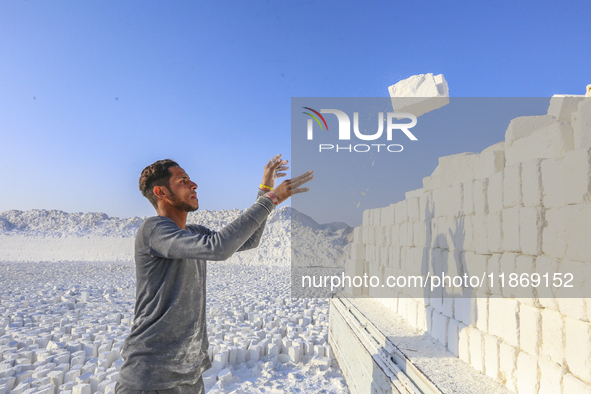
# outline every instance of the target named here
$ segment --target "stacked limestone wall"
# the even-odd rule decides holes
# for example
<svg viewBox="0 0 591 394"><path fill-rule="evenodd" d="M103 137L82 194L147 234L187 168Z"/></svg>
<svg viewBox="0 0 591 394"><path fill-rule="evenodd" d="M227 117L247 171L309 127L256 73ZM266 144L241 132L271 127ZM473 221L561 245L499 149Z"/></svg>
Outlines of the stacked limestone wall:
<svg viewBox="0 0 591 394"><path fill-rule="evenodd" d="M365 211L362 226L356 228L351 260L346 274L378 276L383 284L387 276L436 275L444 271L450 275L514 272L528 272L532 270L589 272L591 264L591 99L580 96L553 96L547 115L515 118L509 125L504 142L491 146L479 154L467 153L439 158L439 165L431 176L423 180L423 188L406 194L406 199L390 206ZM376 297L418 329L423 330L477 370L502 382L510 389L519 393L553 394L591 393L591 299L540 298L534 297L516 298L511 289L484 289L445 288L431 293L426 290L419 293L399 288L396 296L392 298L392 289L377 287L348 289L355 294L364 293ZM459 297L464 291L471 291L472 297Z"/></svg>

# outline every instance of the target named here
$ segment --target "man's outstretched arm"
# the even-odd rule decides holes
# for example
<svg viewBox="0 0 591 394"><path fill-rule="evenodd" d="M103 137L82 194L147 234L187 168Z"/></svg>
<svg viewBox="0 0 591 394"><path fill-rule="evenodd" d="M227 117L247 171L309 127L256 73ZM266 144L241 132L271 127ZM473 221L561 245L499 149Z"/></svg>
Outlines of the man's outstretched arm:
<svg viewBox="0 0 591 394"><path fill-rule="evenodd" d="M281 153L271 158L264 168L264 173L261 185L261 187L258 192L257 198L265 194L269 190L265 190L265 188L273 189L275 186L276 178L284 177L288 174L281 172L290 169L285 165L288 164L288 160L281 160ZM258 247L263 234L266 223L266 219L257 230L253 234L237 251L243 251Z"/></svg>
<svg viewBox="0 0 591 394"><path fill-rule="evenodd" d="M148 231L149 236L146 240L149 246L151 254L170 259L202 259L215 261L224 260L228 258L245 244L255 231L261 227L269 214L274 208L274 200L266 195L258 198L256 202L235 220L218 232L212 232L208 234L193 234L189 231L179 228L172 220L161 222ZM313 172L310 171L293 179L285 181L273 190L273 196L278 204L286 200L294 194L308 191L309 189L299 187L313 178ZM272 169L274 175L276 169Z"/></svg>

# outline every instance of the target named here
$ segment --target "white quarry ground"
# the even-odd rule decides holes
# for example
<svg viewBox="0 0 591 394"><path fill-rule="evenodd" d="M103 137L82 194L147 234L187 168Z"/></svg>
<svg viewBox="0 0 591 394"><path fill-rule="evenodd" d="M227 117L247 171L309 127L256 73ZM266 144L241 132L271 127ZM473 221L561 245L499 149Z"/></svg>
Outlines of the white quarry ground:
<svg viewBox="0 0 591 394"><path fill-rule="evenodd" d="M95 213L68 214L60 211L33 210L0 212L0 236L4 242L0 252L0 394L64 393L85 394L113 392L122 360L119 352L132 324L135 295L135 271L125 245L133 240L142 218L118 219ZM287 207L276 211L269 219L261 244L256 250L244 252L225 262L208 263L208 293L207 308L210 354L214 367L203 375L208 393L310 392L347 393L347 389L328 342L328 299L290 299L290 242L291 228L310 239L310 250L295 252L313 255L325 253L328 258L340 259L351 236L351 229L343 224L319 225L307 216ZM71 261L57 260L60 254L89 256L84 251L68 250L76 241L121 247L110 250L112 261ZM203 211L191 215L190 220L217 230L240 214L240 210L227 211ZM28 260L32 254L42 255L44 251L54 255L51 259ZM19 247L11 244L14 239Z"/></svg>
<svg viewBox="0 0 591 394"><path fill-rule="evenodd" d="M135 288L135 271L131 265L78 262L2 263L0 267L0 363L0 393L104 393L113 392L121 364L120 349L129 331L133 315ZM347 393L346 387L327 342L328 328L328 299L303 300L289 298L289 268L272 266L246 266L211 262L208 266L208 324L211 358L215 366L204 374L204 380L209 393L224 392L318 392Z"/></svg>

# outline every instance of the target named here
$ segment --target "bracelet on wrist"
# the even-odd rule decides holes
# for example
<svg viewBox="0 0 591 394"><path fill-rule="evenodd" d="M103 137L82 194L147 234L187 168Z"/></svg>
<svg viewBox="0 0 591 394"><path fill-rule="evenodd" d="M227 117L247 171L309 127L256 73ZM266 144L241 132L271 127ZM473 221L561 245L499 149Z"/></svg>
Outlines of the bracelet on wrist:
<svg viewBox="0 0 591 394"><path fill-rule="evenodd" d="M278 204L278 200L275 194L271 192L268 192L264 195L271 199L275 206L276 205Z"/></svg>
<svg viewBox="0 0 591 394"><path fill-rule="evenodd" d="M262 190L268 192L272 191L273 189L272 187L268 186L265 185L261 183L259 187L261 191Z"/></svg>

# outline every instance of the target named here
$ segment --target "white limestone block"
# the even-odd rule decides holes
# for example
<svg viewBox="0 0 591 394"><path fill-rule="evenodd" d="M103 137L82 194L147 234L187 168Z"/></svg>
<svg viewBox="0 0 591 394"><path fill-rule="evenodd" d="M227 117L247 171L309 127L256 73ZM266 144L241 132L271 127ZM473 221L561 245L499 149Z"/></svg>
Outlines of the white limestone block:
<svg viewBox="0 0 591 394"><path fill-rule="evenodd" d="M487 190L488 194L487 196L488 208L489 213L497 212L502 210L504 206L503 201L503 185L504 171L494 173L489 179Z"/></svg>
<svg viewBox="0 0 591 394"><path fill-rule="evenodd" d="M459 355L458 340L459 342L459 325L462 324L458 321L450 318L448 323L447 342L447 348L454 356L458 357Z"/></svg>
<svg viewBox="0 0 591 394"><path fill-rule="evenodd" d="M92 372L87 372L83 373L75 379L78 383L79 384L90 384L90 379L93 374Z"/></svg>
<svg viewBox="0 0 591 394"><path fill-rule="evenodd" d="M453 218L462 216L463 192L462 184L459 183L453 186L446 187L441 189L434 189L433 194L435 213L434 211L435 217L446 217Z"/></svg>
<svg viewBox="0 0 591 394"><path fill-rule="evenodd" d="M49 383L47 384L39 385L35 392L35 394L54 394L55 388L53 384Z"/></svg>
<svg viewBox="0 0 591 394"><path fill-rule="evenodd" d="M447 156L440 157L438 165L432 174L428 179L424 179L424 188L428 190L445 188L456 185L464 181L479 178L480 174L479 170L480 166L480 155L477 153L466 152Z"/></svg>
<svg viewBox="0 0 591 394"><path fill-rule="evenodd" d="M524 206L529 207L533 206L537 207L542 206L542 182L541 163L542 159L536 159L528 161L522 163L522 193Z"/></svg>
<svg viewBox="0 0 591 394"><path fill-rule="evenodd" d="M90 384L76 384L78 385L72 387L72 393L75 394L91 394L91 388Z"/></svg>
<svg viewBox="0 0 591 394"><path fill-rule="evenodd" d="M505 142L500 142L487 148L480 153L479 162L474 170L475 178L488 178L496 173L504 170L505 166Z"/></svg>
<svg viewBox="0 0 591 394"><path fill-rule="evenodd" d="M489 334L485 334L483 340L484 338L484 367L486 375L490 376L494 379L499 379L499 340L496 336Z"/></svg>
<svg viewBox="0 0 591 394"><path fill-rule="evenodd" d="M574 141L575 149L585 149L591 147L591 99L588 98L583 101L578 104L578 111L572 113L571 122L574 132Z"/></svg>
<svg viewBox="0 0 591 394"><path fill-rule="evenodd" d="M416 222L420 220L420 198L418 197L410 197L412 198L406 200L407 202L407 213L409 221L413 221Z"/></svg>
<svg viewBox="0 0 591 394"><path fill-rule="evenodd" d="M584 100L584 95L558 95L558 94L551 97L549 106L548 110L547 115L554 116L557 121L566 121L570 122L572 113L578 110L578 106L580 102Z"/></svg>
<svg viewBox="0 0 591 394"><path fill-rule="evenodd" d="M561 207L566 205L565 190L565 172L564 157L542 160L541 167L543 193L543 203L544 207L549 208Z"/></svg>
<svg viewBox="0 0 591 394"><path fill-rule="evenodd" d="M522 167L521 163L517 163L505 168L504 172L503 187L503 202L505 208L509 208L523 205L522 190Z"/></svg>
<svg viewBox="0 0 591 394"><path fill-rule="evenodd" d="M230 369L226 368L219 372L217 376L219 380L225 383L227 383L231 382L233 377L231 372Z"/></svg>
<svg viewBox="0 0 591 394"><path fill-rule="evenodd" d="M542 244L544 221L544 209L537 207L524 207L519 210L519 237L521 250L524 254L536 256L540 255L542 251Z"/></svg>
<svg viewBox="0 0 591 394"><path fill-rule="evenodd" d="M474 242L473 244L474 237L473 220L473 216L466 216L459 218L455 219L455 223L454 240L455 249L462 251L474 251Z"/></svg>
<svg viewBox="0 0 591 394"><path fill-rule="evenodd" d="M493 253L501 253L504 251L503 244L503 211L496 211L498 212L493 212L486 216L486 232L488 240L488 250Z"/></svg>
<svg viewBox="0 0 591 394"><path fill-rule="evenodd" d="M381 226L379 229L380 241L379 246L383 247L392 245L391 244L391 228L386 226Z"/></svg>
<svg viewBox="0 0 591 394"><path fill-rule="evenodd" d="M229 349L228 356L228 360L229 364L234 365L236 364L237 360L237 350L238 350L236 346L231 346Z"/></svg>
<svg viewBox="0 0 591 394"><path fill-rule="evenodd" d="M566 257L572 260L587 262L591 261L591 243L588 238L589 232L591 228L591 223L588 222L591 220L591 203L570 205L563 208L562 211L565 216L564 221L566 248Z"/></svg>
<svg viewBox="0 0 591 394"><path fill-rule="evenodd" d="M529 306L521 304L520 307L520 347L529 354L535 356L539 356L539 351L542 341L542 331L541 314L539 309Z"/></svg>
<svg viewBox="0 0 591 394"><path fill-rule="evenodd" d="M419 302L417 308L417 323L416 327L421 331L423 332L427 331L427 306L423 303L425 302ZM388 301L397 301L397 299L391 299Z"/></svg>
<svg viewBox="0 0 591 394"><path fill-rule="evenodd" d="M447 346L447 336L448 329L449 317L442 314L438 312L434 311L432 316L433 324L431 328L431 333L430 331L431 336L445 347Z"/></svg>
<svg viewBox="0 0 591 394"><path fill-rule="evenodd" d="M381 225L381 219L379 209L380 208L376 208L371 210L372 224L372 226L377 227Z"/></svg>
<svg viewBox="0 0 591 394"><path fill-rule="evenodd" d="M489 329L491 334L501 338L506 342L512 346L519 347L519 304L516 300L503 298L491 297L489 300Z"/></svg>
<svg viewBox="0 0 591 394"><path fill-rule="evenodd" d="M417 324L418 302L413 299L408 299L405 318L406 318L406 321L412 326L416 328Z"/></svg>
<svg viewBox="0 0 591 394"><path fill-rule="evenodd" d="M458 346L459 358L465 362L470 364L470 340L469 335L470 331L469 327L460 323L458 326Z"/></svg>
<svg viewBox="0 0 591 394"><path fill-rule="evenodd" d="M404 223L408 221L408 216L406 206L406 200L403 200L395 204L395 218L396 224L400 224Z"/></svg>
<svg viewBox="0 0 591 394"><path fill-rule="evenodd" d="M568 204L578 204L591 201L591 149L578 149L566 153L564 160L564 187L565 202Z"/></svg>
<svg viewBox="0 0 591 394"><path fill-rule="evenodd" d="M236 359L236 363L239 364L245 363L246 359L246 347L242 345L237 347Z"/></svg>
<svg viewBox="0 0 591 394"><path fill-rule="evenodd" d="M537 131L531 135L514 142L512 146L505 151L506 166L538 158L553 158L562 156L567 152L574 149L574 132L569 122L557 122Z"/></svg>
<svg viewBox="0 0 591 394"><path fill-rule="evenodd" d="M257 345L256 345L253 347L249 348L246 355L247 357L247 361L255 362L259 360L260 355L259 350Z"/></svg>
<svg viewBox="0 0 591 394"><path fill-rule="evenodd" d="M470 276L477 276L481 279L482 274L487 272L487 263L489 256L485 255L477 254L471 251L463 253L462 257L463 271Z"/></svg>
<svg viewBox="0 0 591 394"><path fill-rule="evenodd" d="M556 122L556 119L550 115L542 115L540 116L529 116L517 117L510 122L505 134L505 145L508 149L516 141L532 135L536 131L544 128L551 124Z"/></svg>
<svg viewBox="0 0 591 394"><path fill-rule="evenodd" d="M456 243L456 233L458 230L456 227L456 222L452 217L444 216L437 219L437 226L439 230L438 236L440 237L439 242L438 240L439 247L453 252L457 250Z"/></svg>
<svg viewBox="0 0 591 394"><path fill-rule="evenodd" d="M569 373L564 375L563 380L563 393L591 394L591 384L584 382Z"/></svg>
<svg viewBox="0 0 591 394"><path fill-rule="evenodd" d="M430 73L415 75L400 81L388 88L394 111L399 112L410 113L418 117L426 113L442 107L449 103L449 90L443 74L436 75Z"/></svg>
<svg viewBox="0 0 591 394"><path fill-rule="evenodd" d="M477 291L473 293L475 298L476 320L476 327L483 332L488 332L489 310L488 306L488 302L490 297L482 292Z"/></svg>
<svg viewBox="0 0 591 394"><path fill-rule="evenodd" d="M515 273L517 271L516 264L516 260L519 255L515 253L511 253L507 252L502 254L499 263L499 274L504 274L504 287L503 284L503 280L499 277L498 285L501 289L502 297L509 298L515 298L516 288L509 286L509 277L511 273Z"/></svg>
<svg viewBox="0 0 591 394"><path fill-rule="evenodd" d="M541 311L542 325L542 341L541 354L548 357L556 363L564 366L564 353L565 347L563 331L564 333L564 326L563 317L557 312L549 309L545 309Z"/></svg>
<svg viewBox="0 0 591 394"><path fill-rule="evenodd" d="M367 227L371 226L371 210L368 209L363 211L362 226L363 227Z"/></svg>
<svg viewBox="0 0 591 394"><path fill-rule="evenodd" d="M465 180L462 185L463 197L461 212L465 215L472 215L475 213L474 208L474 180Z"/></svg>
<svg viewBox="0 0 591 394"><path fill-rule="evenodd" d="M479 330L475 328L469 328L470 334L469 333L470 351L470 363L474 369L484 374L484 348L483 333Z"/></svg>
<svg viewBox="0 0 591 394"><path fill-rule="evenodd" d="M523 394L534 393L538 394L539 386L539 372L537 359L523 351L518 353L517 364L517 386L518 392Z"/></svg>
<svg viewBox="0 0 591 394"><path fill-rule="evenodd" d="M394 225L390 227L391 231L391 245L393 246L397 246L401 245L400 240L400 224L394 224Z"/></svg>
<svg viewBox="0 0 591 394"><path fill-rule="evenodd" d="M565 327L565 333L566 341L565 354L566 362L571 373L580 379L587 382L591 382L591 323L573 319L569 317L564 317Z"/></svg>
<svg viewBox="0 0 591 394"><path fill-rule="evenodd" d="M64 378L64 384L72 381L75 382L77 377L80 376L80 370L78 369L73 369L75 370L71 370L65 373Z"/></svg>
<svg viewBox="0 0 591 394"><path fill-rule="evenodd" d="M522 208L516 206L511 208L505 209L502 212L502 220L503 242L503 248L505 252L521 252L520 239L520 209Z"/></svg>
<svg viewBox="0 0 591 394"><path fill-rule="evenodd" d="M90 293L87 291L82 291L81 294L81 301L84 302L88 302L89 300Z"/></svg>
<svg viewBox="0 0 591 394"><path fill-rule="evenodd" d="M208 376L203 376L203 380L206 391L207 390L213 386L216 382L216 375L212 375Z"/></svg>
<svg viewBox="0 0 591 394"><path fill-rule="evenodd" d="M382 226L389 226L392 224L393 218L393 214L391 217L389 208L385 207L380 209L380 217L381 215L380 221Z"/></svg>
<svg viewBox="0 0 591 394"><path fill-rule="evenodd" d="M534 287L522 287L521 282L520 285L513 288L512 296L518 299L519 302L530 306L538 306L537 297L538 292L534 291ZM535 265L536 259L534 256L530 256L519 254L516 259L516 273L519 275L526 274L530 279L535 271Z"/></svg>
<svg viewBox="0 0 591 394"><path fill-rule="evenodd" d="M93 393L97 393L95 392L99 391L99 387L100 383L104 381L108 374L107 372L99 372L93 375L92 375L89 381L89 383L91 386L91 392Z"/></svg>
<svg viewBox="0 0 591 394"><path fill-rule="evenodd" d="M410 247L414 247L415 246L414 237L414 226L416 222L411 222L409 221L406 225L406 246Z"/></svg>
<svg viewBox="0 0 591 394"><path fill-rule="evenodd" d="M487 178L485 179L478 179L474 180L473 185L473 189L474 195L473 197L475 214L480 215L489 214L488 199L488 189L489 179Z"/></svg>
<svg viewBox="0 0 591 394"><path fill-rule="evenodd" d="M360 244L363 244L363 234L362 236L363 227L361 226L356 226L358 227L354 227L353 234L353 238L352 242Z"/></svg>
<svg viewBox="0 0 591 394"><path fill-rule="evenodd" d="M452 287L447 287L447 286L443 288L443 296L441 305L438 310L445 316L449 317L453 317L454 295L455 289Z"/></svg>
<svg viewBox="0 0 591 394"><path fill-rule="evenodd" d="M13 376L9 376L11 377L7 377L0 379L0 384L1 384L5 385L7 392L10 392L16 385L16 378Z"/></svg>
<svg viewBox="0 0 591 394"><path fill-rule="evenodd" d="M431 191L424 191L419 198L420 209L419 211L420 217L420 221L429 220L433 218L433 200Z"/></svg>
<svg viewBox="0 0 591 394"><path fill-rule="evenodd" d="M540 379L539 394L550 394L561 393L561 384L562 378L565 372L563 367L551 361L544 358L539 358L538 361L541 376Z"/></svg>
<svg viewBox="0 0 591 394"><path fill-rule="evenodd" d="M426 333L430 333L432 329L432 324L433 322L432 317L434 310L435 309L431 306L427 305L429 301L427 298L425 301L426 308L425 309L425 317ZM398 300L394 299L391 305L393 305L392 309L396 314L397 308L397 304Z"/></svg>
<svg viewBox="0 0 591 394"><path fill-rule="evenodd" d="M413 231L413 244L417 247L422 247L430 246L431 239L430 241L430 230L431 232L430 223L427 227L424 222L414 222L412 227Z"/></svg>
<svg viewBox="0 0 591 394"><path fill-rule="evenodd" d="M26 390L30 389L30 383L23 383L19 384L11 390L10 394L21 394Z"/></svg>
<svg viewBox="0 0 591 394"><path fill-rule="evenodd" d="M535 263L536 271L542 275L548 272L549 278L552 278L555 272L559 272L560 262L558 259L551 257L543 255L536 257ZM558 305L554 297L550 298L546 296L547 297L540 297L538 300L539 304L545 308L555 311L558 311ZM542 294L547 293L547 291L543 290L538 290Z"/></svg>
<svg viewBox="0 0 591 394"><path fill-rule="evenodd" d="M370 244L367 244L365 248L365 260L363 261L370 262L375 261L375 246Z"/></svg>
<svg viewBox="0 0 591 394"><path fill-rule="evenodd" d="M542 252L550 257L562 258L566 257L566 226L565 221L567 213L565 207L545 210L544 216L545 222L548 224L543 229L543 233ZM569 228L573 227L573 223L569 223Z"/></svg>
<svg viewBox="0 0 591 394"><path fill-rule="evenodd" d="M472 298L468 297L454 297L454 316L456 319L469 326L475 326L476 320L476 300Z"/></svg>
<svg viewBox="0 0 591 394"><path fill-rule="evenodd" d="M320 345L314 345L314 357L316 357L320 358L325 357L325 350L324 346Z"/></svg>
<svg viewBox="0 0 591 394"><path fill-rule="evenodd" d="M389 256L390 266L394 268L400 268L401 264L401 258L400 260L401 251L402 247L398 246L391 246L389 249Z"/></svg>
<svg viewBox="0 0 591 394"><path fill-rule="evenodd" d="M406 311L408 304L408 298L403 295L401 295L398 300L397 310L397 314L403 317L406 315Z"/></svg>
<svg viewBox="0 0 591 394"><path fill-rule="evenodd" d="M288 350L288 354L291 362L296 363L298 363L300 360L300 346L298 345L292 345Z"/></svg>
<svg viewBox="0 0 591 394"><path fill-rule="evenodd" d="M351 257L352 261L363 261L365 257L365 247L363 244L357 243L353 243L351 246Z"/></svg>
<svg viewBox="0 0 591 394"><path fill-rule="evenodd" d="M517 392L517 359L519 350L517 348L506 343L501 342L499 348L499 377L505 384L508 389Z"/></svg>
<svg viewBox="0 0 591 394"><path fill-rule="evenodd" d="M409 223L405 222L400 224L398 236L399 236L399 244L402 246L408 246L408 242L407 238L408 234L408 227Z"/></svg>

